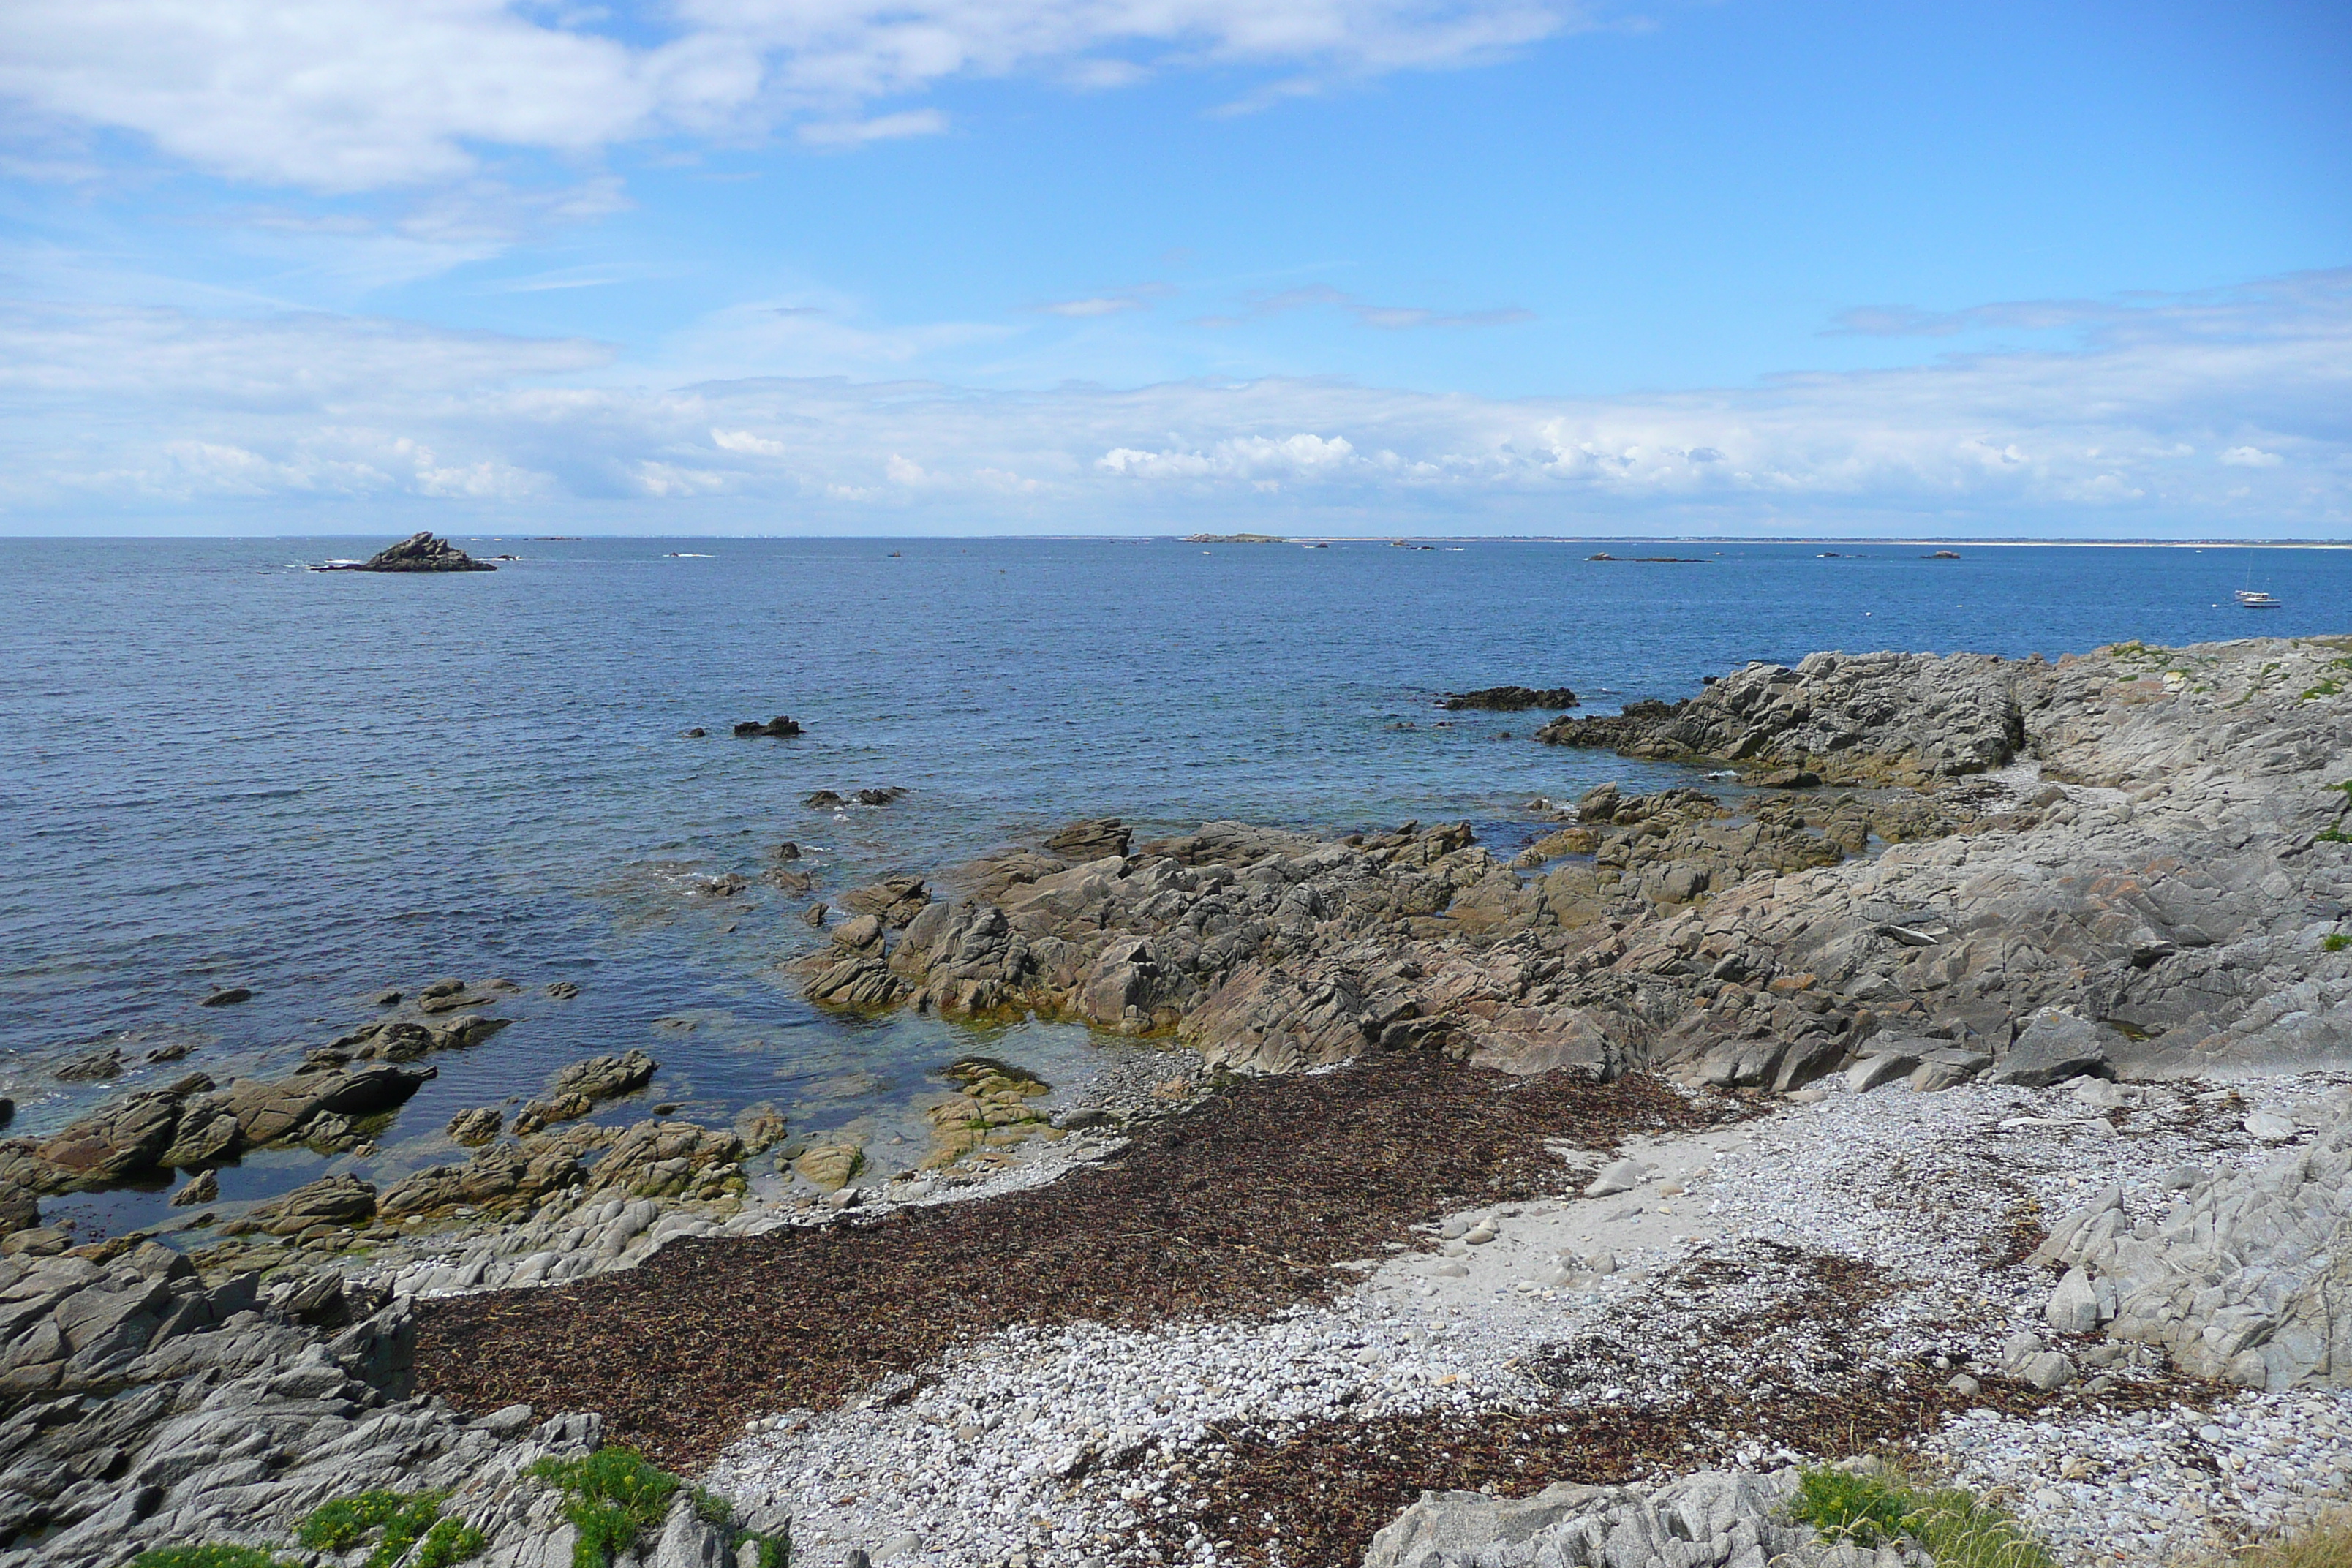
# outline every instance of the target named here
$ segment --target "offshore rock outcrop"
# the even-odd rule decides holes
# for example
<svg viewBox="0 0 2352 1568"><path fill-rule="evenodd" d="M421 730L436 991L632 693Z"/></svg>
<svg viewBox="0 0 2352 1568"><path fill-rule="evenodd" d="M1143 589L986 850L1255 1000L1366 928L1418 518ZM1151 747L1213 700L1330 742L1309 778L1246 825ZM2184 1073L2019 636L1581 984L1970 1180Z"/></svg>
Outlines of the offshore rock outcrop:
<svg viewBox="0 0 2352 1568"><path fill-rule="evenodd" d="M1327 841L1229 822L1076 865L1027 849L993 856L960 874L967 895L925 905L895 941L881 921L854 921L802 969L813 998L845 1007L910 1005L956 1016L1043 1012L1132 1034L1170 1033L1200 1047L1213 1066L1279 1071L1340 1059L1372 1043L1433 1045L1517 1072L1570 1066L1605 1076L1646 1064L1724 1086L1790 1089L1867 1053L1874 1040L1925 1039L2000 1064L2032 1018L2053 1006L2109 1028L2113 1071L2138 1077L2314 1063L2352 1047L2352 961L2322 942L2352 906L2352 849L2330 838L2352 781L2352 718L2328 675L2352 667L2344 644L2301 638L2163 650L2126 644L2053 663L1909 655L1816 656L1795 668L1751 666L1683 705L1635 704L1604 736L1640 757L1712 758L1875 786L1860 792L1773 794L1738 807L1690 789L1637 797L1596 791L1521 874L1456 826ZM2039 765L1997 780L1972 777L2016 760Z"/></svg>
<svg viewBox="0 0 2352 1568"><path fill-rule="evenodd" d="M327 569L383 573L490 572L498 569L492 563L474 559L445 539L422 531L382 551L365 562Z"/></svg>

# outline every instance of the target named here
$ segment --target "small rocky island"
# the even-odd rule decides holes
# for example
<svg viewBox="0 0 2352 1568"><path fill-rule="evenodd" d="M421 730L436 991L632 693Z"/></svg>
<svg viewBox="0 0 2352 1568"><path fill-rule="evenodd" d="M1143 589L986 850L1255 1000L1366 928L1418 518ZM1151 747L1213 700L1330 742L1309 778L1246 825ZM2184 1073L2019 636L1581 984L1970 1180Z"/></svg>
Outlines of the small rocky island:
<svg viewBox="0 0 2352 1568"><path fill-rule="evenodd" d="M389 573L491 572L497 569L493 563L475 559L446 540L423 531L382 551L362 563L330 564L318 570Z"/></svg>

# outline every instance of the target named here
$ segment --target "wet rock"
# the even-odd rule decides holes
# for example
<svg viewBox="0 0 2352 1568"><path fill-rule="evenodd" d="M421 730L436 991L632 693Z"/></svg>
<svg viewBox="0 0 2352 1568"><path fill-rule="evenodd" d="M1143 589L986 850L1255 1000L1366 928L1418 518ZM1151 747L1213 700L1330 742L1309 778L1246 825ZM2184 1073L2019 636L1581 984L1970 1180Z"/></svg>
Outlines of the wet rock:
<svg viewBox="0 0 2352 1568"><path fill-rule="evenodd" d="M36 1194L12 1183L0 1183L0 1235L35 1228L39 1225L38 1203Z"/></svg>
<svg viewBox="0 0 2352 1568"><path fill-rule="evenodd" d="M373 1064L362 1067L299 1074L278 1081L239 1080L228 1089L225 1108L236 1120L245 1142L257 1146L295 1136L315 1116L329 1112L357 1118L393 1109L411 1097L422 1084L437 1075L433 1068L415 1068L388 1064Z"/></svg>
<svg viewBox="0 0 2352 1568"><path fill-rule="evenodd" d="M578 997L581 989L577 984L568 981L555 981L543 987L543 994L551 1000L570 1000Z"/></svg>
<svg viewBox="0 0 2352 1568"><path fill-rule="evenodd" d="M65 1081L89 1081L109 1079L120 1075L122 1064L122 1052L118 1048L108 1048L70 1059L57 1068L52 1076Z"/></svg>
<svg viewBox="0 0 2352 1568"><path fill-rule="evenodd" d="M376 1211L377 1188L348 1173L336 1173L302 1185L278 1198L254 1206L244 1217L255 1226L276 1236L296 1236L316 1225L357 1226L371 1218Z"/></svg>
<svg viewBox="0 0 2352 1568"><path fill-rule="evenodd" d="M689 1201L713 1198L743 1191L747 1185L740 1163L744 1152L743 1140L733 1132L708 1129L684 1122L654 1120L636 1123L622 1133L590 1169L592 1190L619 1192L645 1197L673 1197Z"/></svg>
<svg viewBox="0 0 2352 1568"><path fill-rule="evenodd" d="M794 1171L822 1192L830 1193L839 1191L865 1169L866 1159L863 1148L855 1142L835 1142L812 1146L792 1161Z"/></svg>
<svg viewBox="0 0 2352 1568"><path fill-rule="evenodd" d="M176 1207L196 1206L218 1201L219 1187L216 1176L212 1170L201 1172L172 1197L171 1205Z"/></svg>
<svg viewBox="0 0 2352 1568"><path fill-rule="evenodd" d="M1437 705L1447 710L1518 711L1532 710L1566 710L1580 706L1576 693L1568 688L1538 689L1507 685L1444 695Z"/></svg>
<svg viewBox="0 0 2352 1568"><path fill-rule="evenodd" d="M782 738L797 737L803 733L803 727L789 716L781 715L766 721L751 721L737 722L732 727L732 734L738 738L767 737Z"/></svg>
<svg viewBox="0 0 2352 1568"><path fill-rule="evenodd" d="M630 1094L648 1083L659 1065L649 1055L634 1049L622 1056L601 1056L568 1065L551 1078L545 1093L516 1112L513 1124L518 1135L532 1132L556 1122L588 1115L598 1102Z"/></svg>
<svg viewBox="0 0 2352 1568"><path fill-rule="evenodd" d="M156 1170L180 1121L180 1100L167 1093L144 1093L106 1105L37 1144L17 1139L0 1145L0 1177L36 1191L51 1193L94 1188L148 1174Z"/></svg>
<svg viewBox="0 0 2352 1568"><path fill-rule="evenodd" d="M238 1120L226 1107L226 1096L206 1095L184 1106L173 1141L156 1163L160 1168L184 1170L206 1169L233 1159L245 1142Z"/></svg>
<svg viewBox="0 0 2352 1568"><path fill-rule="evenodd" d="M503 1115L495 1108L480 1107L460 1112L450 1121L446 1131L450 1139L462 1146L478 1147L495 1142L503 1128Z"/></svg>
<svg viewBox="0 0 2352 1568"><path fill-rule="evenodd" d="M551 1094L580 1093L598 1100L618 1098L647 1084L660 1065L646 1052L633 1049L621 1056L598 1056L568 1065L553 1075L548 1086Z"/></svg>
<svg viewBox="0 0 2352 1568"><path fill-rule="evenodd" d="M242 986L229 986L217 989L201 999L200 1005L208 1007L232 1005L249 1000L253 994L249 989Z"/></svg>
<svg viewBox="0 0 2352 1568"><path fill-rule="evenodd" d="M828 905L820 902L810 905L803 910L802 918L804 923L814 928L821 928L825 924L829 912Z"/></svg>
<svg viewBox="0 0 2352 1568"><path fill-rule="evenodd" d="M872 915L892 930L903 929L932 900L923 879L898 874L841 894L842 906L861 915Z"/></svg>
<svg viewBox="0 0 2352 1568"><path fill-rule="evenodd" d="M1045 839L1044 848L1056 855L1081 861L1127 855L1132 837L1132 832L1116 817L1078 821L1061 828Z"/></svg>
<svg viewBox="0 0 2352 1568"><path fill-rule="evenodd" d="M811 809L832 809L839 807L846 804L843 796L836 792L829 789L820 789L804 797L803 805Z"/></svg>
<svg viewBox="0 0 2352 1568"><path fill-rule="evenodd" d="M746 1107L736 1114L733 1126L746 1154L758 1153L784 1141L788 1131L786 1118L772 1103L762 1101Z"/></svg>
<svg viewBox="0 0 2352 1568"><path fill-rule="evenodd" d="M386 1220L442 1212L462 1205L495 1210L532 1201L583 1180L584 1173L580 1155L591 1145L586 1139L575 1140L567 1134L526 1139L518 1145L492 1144L478 1150L467 1163L431 1167L413 1173L383 1192L378 1213Z"/></svg>

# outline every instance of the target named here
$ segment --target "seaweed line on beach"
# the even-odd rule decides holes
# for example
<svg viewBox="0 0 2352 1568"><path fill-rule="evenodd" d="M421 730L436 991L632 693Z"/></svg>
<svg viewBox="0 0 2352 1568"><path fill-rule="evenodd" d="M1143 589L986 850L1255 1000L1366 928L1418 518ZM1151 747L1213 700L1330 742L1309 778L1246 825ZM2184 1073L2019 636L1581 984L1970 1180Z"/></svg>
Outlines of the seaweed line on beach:
<svg viewBox="0 0 2352 1568"><path fill-rule="evenodd" d="M955 1342L1013 1325L1090 1321L1144 1328L1181 1318L1262 1317L1297 1301L1327 1300L1352 1281L1333 1266L1424 1242L1411 1227L1466 1203L1525 1199L1559 1187L1567 1170L1552 1142L1612 1152L1626 1134L1691 1128L1740 1113L1733 1102L1696 1099L1643 1076L1602 1085L1569 1072L1519 1079L1422 1052L1376 1053L1336 1073L1236 1081L1188 1111L1150 1124L1117 1155L1041 1189L753 1238L677 1240L635 1270L551 1289L499 1292L418 1304L417 1385L476 1412L513 1405L600 1411L614 1434L675 1468L707 1462L766 1410L834 1407L882 1378L916 1373Z"/></svg>

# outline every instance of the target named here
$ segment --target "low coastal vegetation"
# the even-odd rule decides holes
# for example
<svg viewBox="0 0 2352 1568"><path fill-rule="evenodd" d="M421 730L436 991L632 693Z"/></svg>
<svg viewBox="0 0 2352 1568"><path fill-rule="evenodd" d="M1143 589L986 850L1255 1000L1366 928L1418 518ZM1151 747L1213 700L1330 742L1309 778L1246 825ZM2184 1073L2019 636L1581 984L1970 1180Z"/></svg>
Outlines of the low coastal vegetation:
<svg viewBox="0 0 2352 1568"><path fill-rule="evenodd" d="M635 1449L617 1445L604 1447L575 1459L541 1459L524 1472L558 1489L567 1498L563 1515L574 1529L573 1568L606 1568L659 1524L683 1483L677 1476L656 1468ZM789 1531L772 1537L742 1532L735 1539L738 1549L748 1541L757 1546L758 1568L789 1568L792 1553ZM725 1530L733 1524L731 1506L719 1495L697 1488L692 1497L696 1511L705 1523Z"/></svg>
<svg viewBox="0 0 2352 1568"><path fill-rule="evenodd" d="M1788 1512L1793 1520L1811 1525L1826 1539L1867 1548L1906 1541L1913 1542L1940 1568L2057 1568L2052 1555L2012 1515L1962 1488L1927 1489L1893 1469L1860 1471L1827 1468L1804 1470Z"/></svg>
<svg viewBox="0 0 2352 1568"><path fill-rule="evenodd" d="M442 1491L404 1492L374 1489L321 1503L295 1528L295 1543L310 1552L345 1553L373 1541L363 1568L450 1568L478 1554L487 1542L480 1531L458 1518L443 1516L447 1494ZM164 1547L149 1551L137 1557L131 1568L278 1568L283 1561L268 1549L245 1545L205 1544Z"/></svg>

